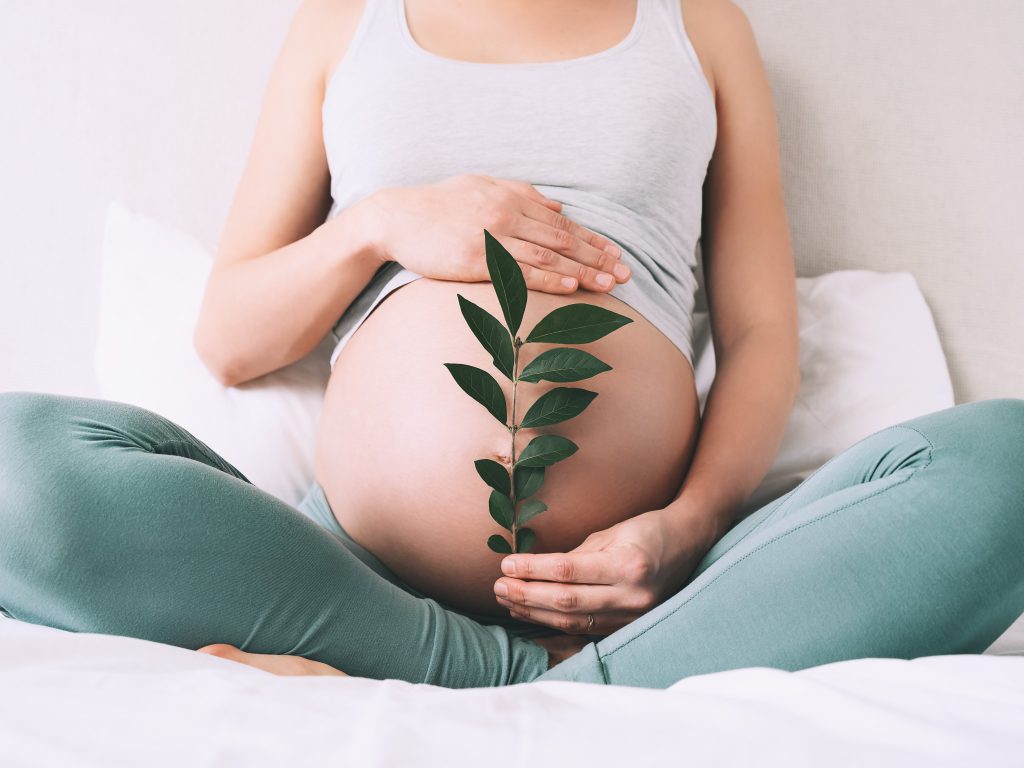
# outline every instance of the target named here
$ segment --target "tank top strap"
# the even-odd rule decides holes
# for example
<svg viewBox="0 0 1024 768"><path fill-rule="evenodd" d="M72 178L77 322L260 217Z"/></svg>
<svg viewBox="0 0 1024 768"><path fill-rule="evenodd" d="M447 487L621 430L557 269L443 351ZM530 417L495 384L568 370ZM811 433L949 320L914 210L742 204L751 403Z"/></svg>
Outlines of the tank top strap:
<svg viewBox="0 0 1024 768"><path fill-rule="evenodd" d="M706 83L706 78L691 40L686 28L680 0L649 0L649 12L652 17L650 27L656 30L670 48L683 55L689 63L696 66L697 72Z"/></svg>
<svg viewBox="0 0 1024 768"><path fill-rule="evenodd" d="M362 11L346 50L337 68L338 73L353 69L355 61L367 55L371 49L382 47L396 52L401 49L398 21L393 0L364 0Z"/></svg>

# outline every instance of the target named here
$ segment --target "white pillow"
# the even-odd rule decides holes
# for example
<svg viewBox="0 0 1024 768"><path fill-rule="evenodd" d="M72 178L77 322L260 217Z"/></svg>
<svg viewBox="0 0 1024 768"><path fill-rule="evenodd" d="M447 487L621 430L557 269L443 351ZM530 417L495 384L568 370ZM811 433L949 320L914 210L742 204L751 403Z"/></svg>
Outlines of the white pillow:
<svg viewBox="0 0 1024 768"><path fill-rule="evenodd" d="M954 405L954 395L947 364L930 311L913 275L908 272L879 272L864 270L839 270L813 277L797 277L801 384L775 461L758 487L742 505L737 517L743 517L792 489L826 461L869 434L899 422ZM715 357L707 312L695 312L694 331L695 376L702 413L715 373Z"/></svg>
<svg viewBox="0 0 1024 768"><path fill-rule="evenodd" d="M212 255L194 239L114 201L109 205L105 231L100 329L95 361L101 396L143 406L180 424L214 449L258 486L295 505L312 483L316 431L334 341L329 333L313 353L293 365L236 388L222 387L198 358L190 341ZM884 273L862 270L844 270L798 279L802 384L774 465L740 511L741 517L786 492L837 453L880 428L954 404L951 381L931 314L911 273ZM694 328L695 372L702 411L716 370L707 312L696 312Z"/></svg>
<svg viewBox="0 0 1024 768"><path fill-rule="evenodd" d="M301 500L313 480L313 462L317 422L330 369L328 362L333 345L329 333L313 353L292 365L235 388L222 386L199 359L192 344L192 335L213 254L193 238L114 201L108 206L104 236L99 336L94 358L101 397L140 405L174 421L205 442L257 486L294 505Z"/></svg>

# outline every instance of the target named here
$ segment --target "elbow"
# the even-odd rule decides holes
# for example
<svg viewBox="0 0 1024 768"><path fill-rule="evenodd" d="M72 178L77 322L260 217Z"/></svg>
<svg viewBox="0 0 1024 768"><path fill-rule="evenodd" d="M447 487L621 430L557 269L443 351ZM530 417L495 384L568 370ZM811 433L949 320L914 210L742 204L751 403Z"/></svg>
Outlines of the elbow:
<svg viewBox="0 0 1024 768"><path fill-rule="evenodd" d="M210 337L201 324L197 323L193 332L192 341L193 347L199 359L215 379L224 387L233 387L245 381L239 374L237 367L234 363L224 352L223 348L211 342Z"/></svg>

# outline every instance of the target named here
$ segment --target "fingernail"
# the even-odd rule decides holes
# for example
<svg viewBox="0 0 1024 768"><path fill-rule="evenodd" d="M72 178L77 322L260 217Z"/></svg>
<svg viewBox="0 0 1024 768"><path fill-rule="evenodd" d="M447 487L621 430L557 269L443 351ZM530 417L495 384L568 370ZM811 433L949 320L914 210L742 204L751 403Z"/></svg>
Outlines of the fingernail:
<svg viewBox="0 0 1024 768"><path fill-rule="evenodd" d="M628 276L630 272L629 268L625 264L619 263L614 266L613 271L618 278L624 278Z"/></svg>
<svg viewBox="0 0 1024 768"><path fill-rule="evenodd" d="M621 255L621 250L618 246L613 244L608 244L604 249L606 253L613 257L617 257Z"/></svg>
<svg viewBox="0 0 1024 768"><path fill-rule="evenodd" d="M515 559L507 558L502 561L501 566L502 571L505 575L514 576L516 572Z"/></svg>
<svg viewBox="0 0 1024 768"><path fill-rule="evenodd" d="M569 288L573 288L575 285L575 279L567 277L563 277L561 281L563 286Z"/></svg>
<svg viewBox="0 0 1024 768"><path fill-rule="evenodd" d="M500 582L495 583L494 592L498 597L507 598L508 594L507 588L505 584Z"/></svg>
<svg viewBox="0 0 1024 768"><path fill-rule="evenodd" d="M613 277L607 273L603 273L597 276L596 281L601 285L606 286L610 285L613 281Z"/></svg>

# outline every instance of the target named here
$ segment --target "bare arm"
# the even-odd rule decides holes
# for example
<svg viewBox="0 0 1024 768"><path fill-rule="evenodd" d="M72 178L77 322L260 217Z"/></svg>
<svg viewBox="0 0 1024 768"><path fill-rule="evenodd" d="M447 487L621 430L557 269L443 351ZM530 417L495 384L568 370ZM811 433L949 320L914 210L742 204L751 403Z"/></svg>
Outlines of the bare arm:
<svg viewBox="0 0 1024 768"><path fill-rule="evenodd" d="M717 0L700 4L701 23L712 52L719 123L719 138L705 184L705 222L702 239L708 304L716 358L716 375L707 399L694 459L677 497L669 506L675 520L691 531L680 536L692 540L694 526L706 535L708 548L730 527L736 509L760 483L776 456L799 386L799 337L794 265L782 194L778 134L768 79L747 16L730 0Z"/></svg>
<svg viewBox="0 0 1024 768"><path fill-rule="evenodd" d="M376 240L375 220L364 200L349 207L325 223L330 204L330 180L322 134L321 110L329 64L339 56L337 39L352 35L358 17L361 1L304 0L294 16L268 83L246 166L232 202L206 288L193 339L199 357L223 384L232 386L258 377L302 358L314 349L383 263Z"/></svg>

